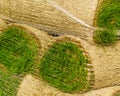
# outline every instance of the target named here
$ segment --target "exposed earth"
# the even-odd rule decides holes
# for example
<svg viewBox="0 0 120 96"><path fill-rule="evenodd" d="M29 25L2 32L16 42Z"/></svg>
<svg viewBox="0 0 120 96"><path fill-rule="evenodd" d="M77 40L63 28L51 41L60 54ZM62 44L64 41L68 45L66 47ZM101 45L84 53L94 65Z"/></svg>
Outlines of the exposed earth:
<svg viewBox="0 0 120 96"><path fill-rule="evenodd" d="M120 86L116 86L104 88L95 90L90 90L92 91L79 95L81 94L70 94L62 92L54 88L47 85L46 84L46 83L41 80L37 79L30 75L27 75L23 80L21 85L20 86L20 90L19 88L18 95L16 96L113 96L114 92L118 91L119 89L120 91Z"/></svg>

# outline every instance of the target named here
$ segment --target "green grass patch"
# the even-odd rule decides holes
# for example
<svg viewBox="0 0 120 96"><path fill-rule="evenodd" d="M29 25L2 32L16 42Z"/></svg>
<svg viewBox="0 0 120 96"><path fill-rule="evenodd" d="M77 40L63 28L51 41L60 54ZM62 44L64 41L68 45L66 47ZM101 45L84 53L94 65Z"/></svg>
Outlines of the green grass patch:
<svg viewBox="0 0 120 96"><path fill-rule="evenodd" d="M5 30L4 31L0 36L0 63L4 65L10 72L20 74L24 72L29 72L32 67L34 64L37 57L38 48L38 44L31 34L29 33L24 29L19 27L12 26L10 27Z"/></svg>
<svg viewBox="0 0 120 96"><path fill-rule="evenodd" d="M106 30L100 31L102 30L97 30L94 37L95 42L99 43L97 44L105 45L109 45L113 44L116 40L117 38L114 32L113 32Z"/></svg>
<svg viewBox="0 0 120 96"><path fill-rule="evenodd" d="M36 64L37 56L38 58L39 45L35 38L23 28L21 27L13 26L11 26L4 30L2 34L0 34L0 70L0 96L17 96L17 92L20 84L24 75L27 73L32 72L32 71Z"/></svg>
<svg viewBox="0 0 120 96"><path fill-rule="evenodd" d="M114 43L117 39L116 38L116 32L114 31L120 30L120 15L119 17L120 9L120 0L103 0L103 1L100 8L99 9L97 13L96 24L97 27L103 28L104 29L100 31L96 31L95 34L95 39L94 37L95 42L99 43L100 44L106 45Z"/></svg>
<svg viewBox="0 0 120 96"><path fill-rule="evenodd" d="M1 70L0 71L0 96L17 96L17 92L20 84L20 81L23 79L21 77L17 75L13 75L12 73L12 75L9 73L5 72Z"/></svg>
<svg viewBox="0 0 120 96"><path fill-rule="evenodd" d="M52 86L53 86L63 91L68 92L76 92L83 91L83 89L87 89L89 87L87 83L88 83L87 78L88 71L85 69L87 65L88 61L89 62L87 57L83 55L83 51L76 45L70 42L60 42L58 43L54 43L44 55L42 59L41 58L40 69L40 76Z"/></svg>

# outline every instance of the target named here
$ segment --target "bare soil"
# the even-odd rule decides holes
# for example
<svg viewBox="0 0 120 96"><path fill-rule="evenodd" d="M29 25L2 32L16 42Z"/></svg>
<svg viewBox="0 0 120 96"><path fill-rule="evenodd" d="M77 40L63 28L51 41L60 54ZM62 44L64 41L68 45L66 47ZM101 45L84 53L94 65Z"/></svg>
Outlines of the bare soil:
<svg viewBox="0 0 120 96"><path fill-rule="evenodd" d="M2 30L7 27L7 23L1 19L0 20L0 34Z"/></svg>
<svg viewBox="0 0 120 96"><path fill-rule="evenodd" d="M89 91L89 92L82 94L71 94L62 92L50 86L49 86L43 81L39 79L37 79L30 75L26 75L22 82L20 86L20 90L19 88L17 96L113 96L113 93L119 90L120 90L120 86L109 87L101 89Z"/></svg>

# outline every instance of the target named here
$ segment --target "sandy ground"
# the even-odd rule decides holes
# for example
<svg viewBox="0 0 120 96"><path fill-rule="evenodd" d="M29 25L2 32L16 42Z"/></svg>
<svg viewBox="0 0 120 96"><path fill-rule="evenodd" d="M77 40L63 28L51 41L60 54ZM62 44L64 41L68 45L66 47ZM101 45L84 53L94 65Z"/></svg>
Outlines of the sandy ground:
<svg viewBox="0 0 120 96"><path fill-rule="evenodd" d="M29 24L40 29L43 29L50 32L60 34L74 35L75 36L86 39L90 37L92 33L92 32L90 29L86 28L69 17L60 11L56 9L50 4L44 0L0 0L0 14L2 14L11 18L17 22L20 23L20 22ZM82 20L86 23L92 26L96 8L97 6L98 0L92 0L92 3L91 0L55 0L58 4L59 5L66 9L66 10Z"/></svg>
<svg viewBox="0 0 120 96"><path fill-rule="evenodd" d="M119 90L120 90L120 86L117 86L105 88L96 90L89 91L88 93L80 94L72 94L64 93L52 87L47 85L44 81L37 79L30 75L26 75L22 82L22 85L21 83L20 88L18 92L17 96L113 96L113 93Z"/></svg>
<svg viewBox="0 0 120 96"><path fill-rule="evenodd" d="M84 21L88 24L92 26L93 25L93 21L95 13L96 8L99 0L92 0L92 3L91 0L73 0L75 1L71 0L67 0L69 1L67 3L66 0L53 0L55 1L64 8L77 17Z"/></svg>
<svg viewBox="0 0 120 96"><path fill-rule="evenodd" d="M7 27L7 23L4 21L0 19L0 34L2 30Z"/></svg>

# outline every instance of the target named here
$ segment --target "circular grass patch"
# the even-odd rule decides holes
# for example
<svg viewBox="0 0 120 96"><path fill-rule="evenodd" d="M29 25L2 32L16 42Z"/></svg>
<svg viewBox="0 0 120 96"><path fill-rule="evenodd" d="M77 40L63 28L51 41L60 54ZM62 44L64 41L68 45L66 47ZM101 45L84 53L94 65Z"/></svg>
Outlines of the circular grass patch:
<svg viewBox="0 0 120 96"><path fill-rule="evenodd" d="M0 63L4 65L10 72L19 74L23 72L29 72L32 67L34 64L37 56L36 53L37 55L39 45L38 44L35 38L24 29L16 26L11 26L9 27L5 30L4 31L0 36Z"/></svg>
<svg viewBox="0 0 120 96"><path fill-rule="evenodd" d="M89 86L87 78L88 76L88 71L86 69L87 63L89 63L89 62L88 58L84 55L83 56L83 51L76 45L74 43L68 42L61 42L57 43L54 43L44 55L42 59L41 58L40 69L40 74L43 79L47 81L50 85L55 87L63 91L68 92L75 92L84 91L85 88L86 90Z"/></svg>

